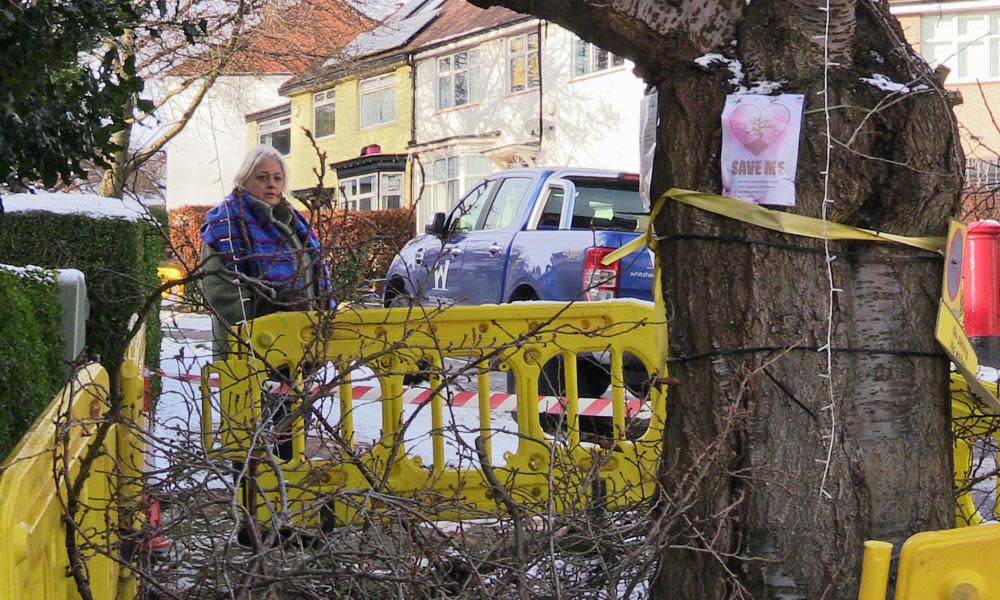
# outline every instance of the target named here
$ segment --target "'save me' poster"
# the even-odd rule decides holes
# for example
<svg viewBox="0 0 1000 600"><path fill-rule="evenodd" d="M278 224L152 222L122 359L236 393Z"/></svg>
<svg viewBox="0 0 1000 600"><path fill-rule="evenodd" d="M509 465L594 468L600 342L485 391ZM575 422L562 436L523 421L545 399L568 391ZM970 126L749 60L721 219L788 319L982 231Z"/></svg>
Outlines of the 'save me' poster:
<svg viewBox="0 0 1000 600"><path fill-rule="evenodd" d="M795 206L795 179L804 95L784 94L776 96L746 95L729 95L722 115L723 140L721 157L723 181L723 195L759 204L785 206Z"/></svg>

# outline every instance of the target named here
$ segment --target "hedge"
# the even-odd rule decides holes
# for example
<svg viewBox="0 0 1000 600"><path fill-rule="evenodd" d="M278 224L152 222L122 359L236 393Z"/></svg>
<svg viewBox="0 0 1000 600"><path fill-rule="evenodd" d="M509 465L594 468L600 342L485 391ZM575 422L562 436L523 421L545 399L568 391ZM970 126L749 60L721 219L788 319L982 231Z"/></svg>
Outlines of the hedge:
<svg viewBox="0 0 1000 600"><path fill-rule="evenodd" d="M168 226L170 237L170 250L178 264L174 265L181 269L186 277L199 264L201 243L200 234L200 228L205 222L207 213L213 206L183 206L168 211ZM196 284L185 285L184 296L187 301L196 304L202 302L200 287Z"/></svg>
<svg viewBox="0 0 1000 600"><path fill-rule="evenodd" d="M317 220L317 231L327 254L335 280L343 286L361 285L371 280L379 280L384 278L393 259L402 247L414 234L415 215L413 209L390 209L378 211L323 211ZM358 273L352 282L350 271Z"/></svg>
<svg viewBox="0 0 1000 600"><path fill-rule="evenodd" d="M171 249L185 274L189 274L197 265L200 258L201 241L200 236L200 228L205 222L207 213L213 206L183 206L169 210L169 220L170 243Z"/></svg>
<svg viewBox="0 0 1000 600"><path fill-rule="evenodd" d="M155 228L143 220L133 221L120 218L93 218L78 214L59 214L40 212L10 212L0 215L0 263L19 265L36 265L48 268L76 268L85 274L90 311L87 323L87 351L107 367L117 366L123 355L128 322L132 314L139 311L155 287L160 285L155 271L163 256L162 241ZM159 324L159 295L147 316L146 363L153 370L158 369L161 334Z"/></svg>
<svg viewBox="0 0 1000 600"><path fill-rule="evenodd" d="M360 287L367 287L367 282L384 278L392 259L407 241L413 237L415 216L411 209L392 209L379 211L362 211L322 210L316 218L316 228L330 264L338 299L351 299L344 296ZM171 246L186 274L198 264L201 243L199 232L210 206L186 206L170 210L169 214Z"/></svg>
<svg viewBox="0 0 1000 600"><path fill-rule="evenodd" d="M7 456L35 420L45 409L64 383L61 367L62 355L62 339L60 309L57 299L57 286L53 272L40 270L12 270L0 264L0 306L4 307L4 314L0 321L0 460Z"/></svg>

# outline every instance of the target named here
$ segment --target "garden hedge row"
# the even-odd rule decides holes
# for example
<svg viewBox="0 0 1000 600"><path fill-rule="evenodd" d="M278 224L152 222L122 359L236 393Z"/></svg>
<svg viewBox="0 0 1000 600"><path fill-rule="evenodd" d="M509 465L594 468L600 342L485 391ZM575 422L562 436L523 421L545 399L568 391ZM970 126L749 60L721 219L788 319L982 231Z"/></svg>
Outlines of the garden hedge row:
<svg viewBox="0 0 1000 600"><path fill-rule="evenodd" d="M142 220L134 221L118 218L95 218L77 214L59 214L44 212L10 212L0 215L0 263L16 265L36 265L48 268L76 268L85 274L90 311L87 323L87 350L91 357L99 357L101 363L110 368L120 363L125 347L125 337L130 316L140 310L148 297L159 283L155 272L163 256L162 241L155 227ZM146 364L153 370L158 369L161 333L159 325L159 296L147 317Z"/></svg>
<svg viewBox="0 0 1000 600"><path fill-rule="evenodd" d="M322 210L317 217L316 228L330 262L335 287L339 299L345 299L350 290L367 286L367 282L383 278L393 258L407 241L414 236L415 212L409 209L389 209L391 210L350 212L339 210ZM197 266L201 244L199 232L210 206L184 206L169 211L171 247L185 273Z"/></svg>
<svg viewBox="0 0 1000 600"><path fill-rule="evenodd" d="M35 270L10 270L0 265L0 305L4 313L0 321L0 419L0 460L7 456L35 420L44 410L63 385L61 320L54 275L51 271Z"/></svg>

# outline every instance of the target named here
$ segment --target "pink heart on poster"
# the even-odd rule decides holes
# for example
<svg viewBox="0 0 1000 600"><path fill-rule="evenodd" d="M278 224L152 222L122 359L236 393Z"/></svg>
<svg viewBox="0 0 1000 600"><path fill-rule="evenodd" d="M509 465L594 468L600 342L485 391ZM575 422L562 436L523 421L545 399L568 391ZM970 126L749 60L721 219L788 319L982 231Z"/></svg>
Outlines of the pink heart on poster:
<svg viewBox="0 0 1000 600"><path fill-rule="evenodd" d="M777 141L781 139L790 120L790 114L787 108L780 104L770 104L762 110L755 106L747 104L743 104L735 109L730 117L730 128L742 145L754 155L758 155Z"/></svg>

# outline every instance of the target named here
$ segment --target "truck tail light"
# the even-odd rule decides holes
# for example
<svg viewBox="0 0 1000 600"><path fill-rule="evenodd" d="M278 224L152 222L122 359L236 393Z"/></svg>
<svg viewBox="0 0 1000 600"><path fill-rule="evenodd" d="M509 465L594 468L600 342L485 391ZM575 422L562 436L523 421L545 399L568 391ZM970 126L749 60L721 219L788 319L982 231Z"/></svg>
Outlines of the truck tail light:
<svg viewBox="0 0 1000 600"><path fill-rule="evenodd" d="M619 288L619 261L608 265L601 265L602 259L617 249L605 247L591 247L586 250L583 271L583 298L588 301L597 300L607 300L617 297Z"/></svg>

